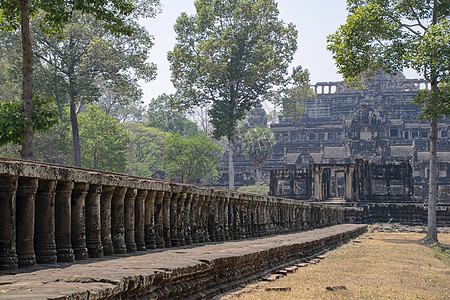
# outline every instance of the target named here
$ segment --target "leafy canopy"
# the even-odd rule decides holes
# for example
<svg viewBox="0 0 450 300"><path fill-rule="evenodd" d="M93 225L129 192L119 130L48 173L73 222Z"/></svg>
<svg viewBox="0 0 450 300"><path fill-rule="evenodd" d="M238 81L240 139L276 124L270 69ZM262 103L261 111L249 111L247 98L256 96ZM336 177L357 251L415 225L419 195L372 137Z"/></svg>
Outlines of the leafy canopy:
<svg viewBox="0 0 450 300"><path fill-rule="evenodd" d="M375 72L382 71L389 73L401 71L405 68L412 68L438 89L431 91L422 91L415 102L424 106L421 117L430 120L449 115L448 92L448 87L450 76L450 26L449 22L450 10L450 1L380 0L347 0L350 13L345 24L340 26L336 32L328 36L328 48L332 53L341 74L354 86L362 83Z"/></svg>
<svg viewBox="0 0 450 300"><path fill-rule="evenodd" d="M170 133L164 132L156 128L148 127L138 123L121 123L121 127L127 131L130 137L130 141L128 145L127 158L128 163L126 171L129 174L144 177L152 177L153 174L158 171L163 171L163 159L165 151L165 142L168 137L170 137Z"/></svg>
<svg viewBox="0 0 450 300"><path fill-rule="evenodd" d="M297 47L297 31L293 24L286 24L278 18L277 2L271 0L198 0L195 3L197 14L192 16L182 13L176 22L175 29L177 36L177 43L168 56L171 65L172 81L177 90L172 104L181 107L192 107L212 104L209 113L214 129L215 138L235 136L237 122L245 117L246 113L276 86L282 84L289 64Z"/></svg>
<svg viewBox="0 0 450 300"><path fill-rule="evenodd" d="M186 111L173 109L170 104L170 95L162 94L156 98L152 99L148 106L148 111L147 115L148 119L147 126L157 128L163 131L168 132L174 134L179 134L184 137L192 137L196 136L199 132L198 127L195 123L186 118Z"/></svg>
<svg viewBox="0 0 450 300"><path fill-rule="evenodd" d="M115 172L124 172L126 168L127 164L126 154L129 141L129 135L118 123L115 119L109 116L94 105L89 105L85 114L81 114L79 119L80 123L80 139L82 151L82 159L84 167L100 170Z"/></svg>
<svg viewBox="0 0 450 300"><path fill-rule="evenodd" d="M192 138L183 138L178 133L165 140L165 144L166 152L164 156L164 170L169 180L174 180L185 183L195 183L201 180L208 183L216 180L219 175L217 169L218 160L222 150L220 147L214 144L205 136L199 136Z"/></svg>
<svg viewBox="0 0 450 300"><path fill-rule="evenodd" d="M260 127L256 127L249 130L243 135L242 140L242 146L245 156L255 164L258 168L262 167L265 163L271 156L273 152L273 147L276 142L273 134L271 130L267 128Z"/></svg>
<svg viewBox="0 0 450 300"><path fill-rule="evenodd" d="M117 35L123 34L127 35L131 35L135 30L134 26L128 22L134 18L139 17L152 17L158 10L159 0L140 0L136 1L126 0L111 0L107 1L101 0L72 0L68 1L64 0L25 0L21 1L11 0L0 0L0 28L11 30L19 29L21 13L24 6L28 6L30 17L35 17L38 13L43 12L44 16L41 24L41 28L44 33L50 34L61 33L65 24L71 19L73 11L78 11L86 15L92 15L103 23L103 27Z"/></svg>
<svg viewBox="0 0 450 300"><path fill-rule="evenodd" d="M310 87L309 71L307 69L303 69L301 65L293 68L292 72L289 79L288 78L287 84L274 93L273 99L273 103L276 105L281 106L283 116L287 116L292 117L294 121L299 121L301 117L305 111L305 108L300 105L301 101L309 99L315 96L314 90Z"/></svg>
<svg viewBox="0 0 450 300"><path fill-rule="evenodd" d="M17 144L21 144L22 140L21 132L30 126L30 121L26 119L23 110L23 106L19 103L11 101L6 101L4 102L0 102L0 147L11 142ZM58 123L58 112L50 105L51 99L45 99L34 96L34 104L32 114L32 127L35 132L43 132L49 130L54 125Z"/></svg>

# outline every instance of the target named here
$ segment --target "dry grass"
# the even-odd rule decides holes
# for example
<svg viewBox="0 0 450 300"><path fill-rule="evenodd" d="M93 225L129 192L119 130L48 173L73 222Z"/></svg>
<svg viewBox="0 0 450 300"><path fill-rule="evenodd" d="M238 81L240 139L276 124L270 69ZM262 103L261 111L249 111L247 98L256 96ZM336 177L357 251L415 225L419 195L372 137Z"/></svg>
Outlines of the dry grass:
<svg viewBox="0 0 450 300"><path fill-rule="evenodd" d="M450 275L448 253L437 252L420 244L420 239L426 235L417 233L390 233L375 232L367 233L355 240L327 254L320 263L300 268L295 272L273 282L262 282L254 284L239 292L226 296L221 299L339 299L450 299ZM439 234L440 243L450 245L450 234ZM266 291L267 288L277 288L285 288L291 291ZM332 291L327 291L326 287L342 287L346 287Z"/></svg>

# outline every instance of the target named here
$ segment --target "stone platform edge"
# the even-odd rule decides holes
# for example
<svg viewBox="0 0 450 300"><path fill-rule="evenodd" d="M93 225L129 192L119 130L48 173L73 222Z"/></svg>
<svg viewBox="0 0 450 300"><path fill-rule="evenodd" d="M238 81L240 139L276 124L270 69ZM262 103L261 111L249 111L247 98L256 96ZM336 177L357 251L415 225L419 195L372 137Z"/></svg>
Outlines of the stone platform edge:
<svg viewBox="0 0 450 300"><path fill-rule="evenodd" d="M305 262L313 258L337 247L359 236L367 231L367 225L343 224L330 227L345 227L338 231L322 237L285 245L270 247L266 249L251 253L246 253L242 255L230 255L207 260L202 259L200 264L193 266L170 270L166 272L158 272L149 276L137 275L123 278L116 287L93 291L87 291L56 298L49 298L49 300L122 299L206 299L234 289L245 283L261 279L268 274L280 269L291 266L297 263Z"/></svg>

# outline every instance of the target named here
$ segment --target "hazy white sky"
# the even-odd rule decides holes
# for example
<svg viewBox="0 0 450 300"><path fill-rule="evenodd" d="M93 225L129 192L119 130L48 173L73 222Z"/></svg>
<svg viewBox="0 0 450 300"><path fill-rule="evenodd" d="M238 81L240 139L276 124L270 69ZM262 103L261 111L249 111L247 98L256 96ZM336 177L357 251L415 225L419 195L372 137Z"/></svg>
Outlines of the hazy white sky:
<svg viewBox="0 0 450 300"><path fill-rule="evenodd" d="M336 30L340 24L346 22L346 0L277 0L280 13L280 18L287 22L295 24L299 32L298 39L298 47L292 66L300 65L310 70L312 83L319 81L336 81L341 80L341 76L337 74L331 54L326 49L326 36ZM158 74L155 80L148 83L140 82L144 92L144 100L147 104L151 99L163 93L171 93L175 91L170 80L170 72L167 57L167 52L173 49L175 42L175 34L173 30L173 25L181 12L195 14L194 0L162 0L163 7L162 12L153 19L143 20L142 23L154 37L155 46L151 49L150 60L158 65Z"/></svg>
<svg viewBox="0 0 450 300"><path fill-rule="evenodd" d="M298 39L298 48L291 66L301 65L309 70L311 74L311 84L320 81L338 81L342 79L338 73L330 52L326 50L326 39L327 35L336 31L340 24L345 22L347 14L345 0L278 0L278 6L280 13L280 18L287 22L295 24L299 32ZM169 64L167 60L167 52L173 49L175 42L175 34L173 30L173 25L181 12L195 14L194 0L162 0L163 11L153 19L144 20L141 22L155 38L155 44L151 51L150 60L158 65L158 74L155 80L149 83L141 82L144 93L144 102L148 103L152 99L163 93L171 94L175 91L170 80Z"/></svg>

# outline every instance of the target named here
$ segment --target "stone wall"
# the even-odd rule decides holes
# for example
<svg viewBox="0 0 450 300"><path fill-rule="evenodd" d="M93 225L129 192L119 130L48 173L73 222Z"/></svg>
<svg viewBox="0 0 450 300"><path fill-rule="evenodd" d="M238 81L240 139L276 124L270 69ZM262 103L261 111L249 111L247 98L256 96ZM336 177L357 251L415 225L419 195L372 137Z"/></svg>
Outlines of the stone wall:
<svg viewBox="0 0 450 300"><path fill-rule="evenodd" d="M22 161L0 159L0 270L13 270L42 263L70 262L109 255L199 243L249 238L303 230L343 223L345 208L322 204L305 203L301 201L243 193L136 177L118 174Z"/></svg>

